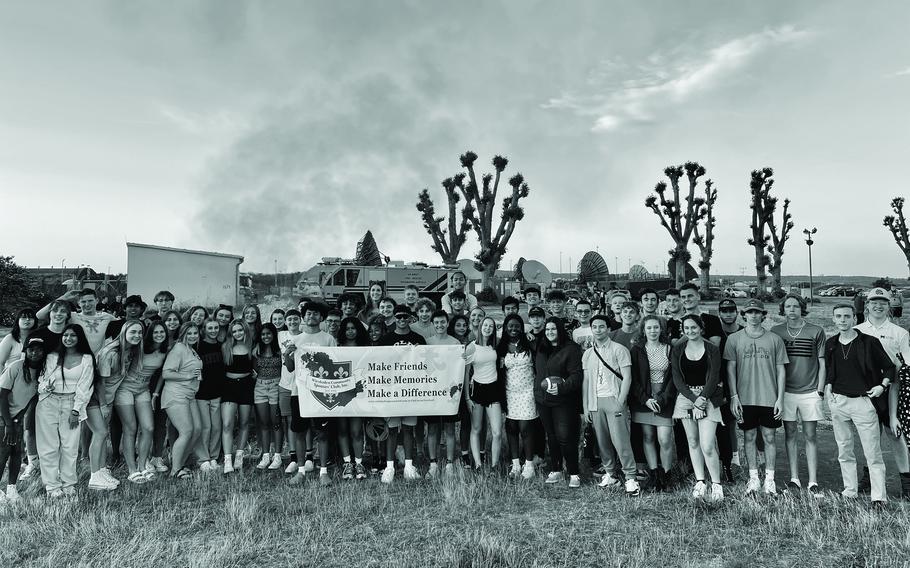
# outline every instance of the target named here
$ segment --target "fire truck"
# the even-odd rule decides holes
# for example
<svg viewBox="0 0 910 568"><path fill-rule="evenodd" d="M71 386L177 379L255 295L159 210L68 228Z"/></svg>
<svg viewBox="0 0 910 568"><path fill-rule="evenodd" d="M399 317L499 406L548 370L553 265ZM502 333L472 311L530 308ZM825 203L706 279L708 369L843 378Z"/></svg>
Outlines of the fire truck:
<svg viewBox="0 0 910 568"><path fill-rule="evenodd" d="M352 260L333 257L324 257L321 261L303 274L297 284L297 292L301 295L316 296L318 290L326 301L333 302L343 293L348 292L359 294L365 299L372 284L378 282L385 286L386 294L400 302L403 298L405 286L412 284L417 286L420 295L438 301L446 293L450 275L458 269L458 264L444 265L429 265L421 262L407 263L392 260L387 266L366 266L358 265Z"/></svg>

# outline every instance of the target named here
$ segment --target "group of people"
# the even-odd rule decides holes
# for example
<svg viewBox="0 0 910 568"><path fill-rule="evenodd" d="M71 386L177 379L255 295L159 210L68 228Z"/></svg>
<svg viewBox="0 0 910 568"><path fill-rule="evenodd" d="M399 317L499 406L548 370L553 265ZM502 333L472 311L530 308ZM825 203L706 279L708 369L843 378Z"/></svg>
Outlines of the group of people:
<svg viewBox="0 0 910 568"><path fill-rule="evenodd" d="M867 296L866 322L858 326L853 304L836 304L832 317L838 333L829 339L822 328L805 320L809 308L803 298L789 294L778 305L785 322L767 329L765 305L759 300L721 300L717 316L701 310L697 285L668 290L662 300L654 289L641 290L637 301L617 290L602 308L583 298L571 303L562 289L525 288L526 320L515 297L503 299L501 326L465 288L466 276L457 271L439 305L410 285L399 300L389 297L383 282L372 283L367 294L343 293L332 307L318 299L303 298L296 308L274 310L265 322L256 304L246 305L236 317L232 306L175 308L172 292L158 292L151 311L139 295L126 298L121 319L98 309L94 290L72 291L38 310L22 309L11 333L0 342L0 471L9 463L6 499L17 499L16 480L38 474L51 498L75 493L79 452L88 457L90 490L113 490L122 482L112 474L111 464L125 462L127 483L142 484L165 472L178 479L219 469L227 475L244 467L254 421L259 470L283 470L296 485L317 469L320 484L331 484L330 464L336 463L344 480L366 479L373 470L384 484L393 482L402 445L404 480L452 475L456 467L526 479L534 478L545 462L545 483L580 487L580 454L597 466L600 487L622 487L629 495L676 488L691 470L693 498L721 501L737 461L748 471L747 493L776 494L776 431L783 425L791 491L801 491L797 435L802 425L810 495L819 495L816 432L824 398L830 408L846 497L856 497L860 491L851 422L860 435L873 502L886 502L882 439L891 444L903 494L910 497L910 476L905 429L910 426L910 392L898 389L910 352L910 334L889 320L889 291L874 288ZM302 417L294 373L302 347L465 345L465 382L459 411L451 416L400 416L383 419ZM745 456L739 459L736 426L743 432ZM425 447L429 465L414 462Z"/></svg>

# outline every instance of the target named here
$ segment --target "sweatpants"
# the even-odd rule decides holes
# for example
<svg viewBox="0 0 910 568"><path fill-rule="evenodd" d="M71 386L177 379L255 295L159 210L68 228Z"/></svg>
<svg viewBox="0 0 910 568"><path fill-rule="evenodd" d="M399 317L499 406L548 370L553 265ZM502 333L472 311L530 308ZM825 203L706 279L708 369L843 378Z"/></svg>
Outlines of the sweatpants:
<svg viewBox="0 0 910 568"><path fill-rule="evenodd" d="M636 463L630 440L630 418L628 406L624 404L620 405L616 397L597 397L597 410L593 412L593 421L602 463L606 472L610 473L614 471L615 463L618 457L623 473L627 479L634 479L636 472Z"/></svg>
<svg viewBox="0 0 910 568"><path fill-rule="evenodd" d="M75 393L68 394L52 394L38 401L36 408L36 436L42 480L48 492L77 485L76 465L78 456L81 431L79 427L71 428L68 422L73 408Z"/></svg>

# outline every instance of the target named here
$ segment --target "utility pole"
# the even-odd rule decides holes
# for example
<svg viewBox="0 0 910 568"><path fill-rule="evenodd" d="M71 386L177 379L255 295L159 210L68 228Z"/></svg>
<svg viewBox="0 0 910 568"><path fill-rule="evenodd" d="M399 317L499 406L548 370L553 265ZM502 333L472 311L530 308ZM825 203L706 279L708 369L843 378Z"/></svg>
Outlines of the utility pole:
<svg viewBox="0 0 910 568"><path fill-rule="evenodd" d="M562 251L560 251L559 270L560 275L562 272L562 255L563 255Z"/></svg>
<svg viewBox="0 0 910 568"><path fill-rule="evenodd" d="M810 305L814 300L813 272L812 265L812 261L811 248L815 241L813 240L812 236L818 231L814 226L812 230L804 229L803 232L806 236L806 243L808 247L809 274L810 284Z"/></svg>

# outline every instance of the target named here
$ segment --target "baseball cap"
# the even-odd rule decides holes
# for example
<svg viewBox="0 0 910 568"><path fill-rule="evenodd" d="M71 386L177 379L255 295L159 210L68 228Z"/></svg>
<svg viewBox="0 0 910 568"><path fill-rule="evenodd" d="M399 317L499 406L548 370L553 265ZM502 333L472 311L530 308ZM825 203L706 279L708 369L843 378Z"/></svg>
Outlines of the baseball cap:
<svg viewBox="0 0 910 568"><path fill-rule="evenodd" d="M729 298L726 298L721 300L718 304L718 310L722 310L726 308L732 308L735 310L737 307L735 301Z"/></svg>
<svg viewBox="0 0 910 568"><path fill-rule="evenodd" d="M26 345L26 349L32 347L44 347L45 343L43 339L39 337L32 337L27 340Z"/></svg>
<svg viewBox="0 0 910 568"><path fill-rule="evenodd" d="M866 301L879 300L891 301L891 293L883 288L877 287L872 289L867 293L866 297Z"/></svg>
<svg viewBox="0 0 910 568"><path fill-rule="evenodd" d="M538 306L534 306L536 307L531 308L528 313L528 317L546 317L546 313L543 309Z"/></svg>
<svg viewBox="0 0 910 568"><path fill-rule="evenodd" d="M767 314L762 301L754 298L747 301L747 302L741 311L743 314L750 311L758 311L764 314Z"/></svg>
<svg viewBox="0 0 910 568"><path fill-rule="evenodd" d="M399 304L395 306L393 314L396 316L400 314L405 314L409 316L414 316L414 312L405 304Z"/></svg>

